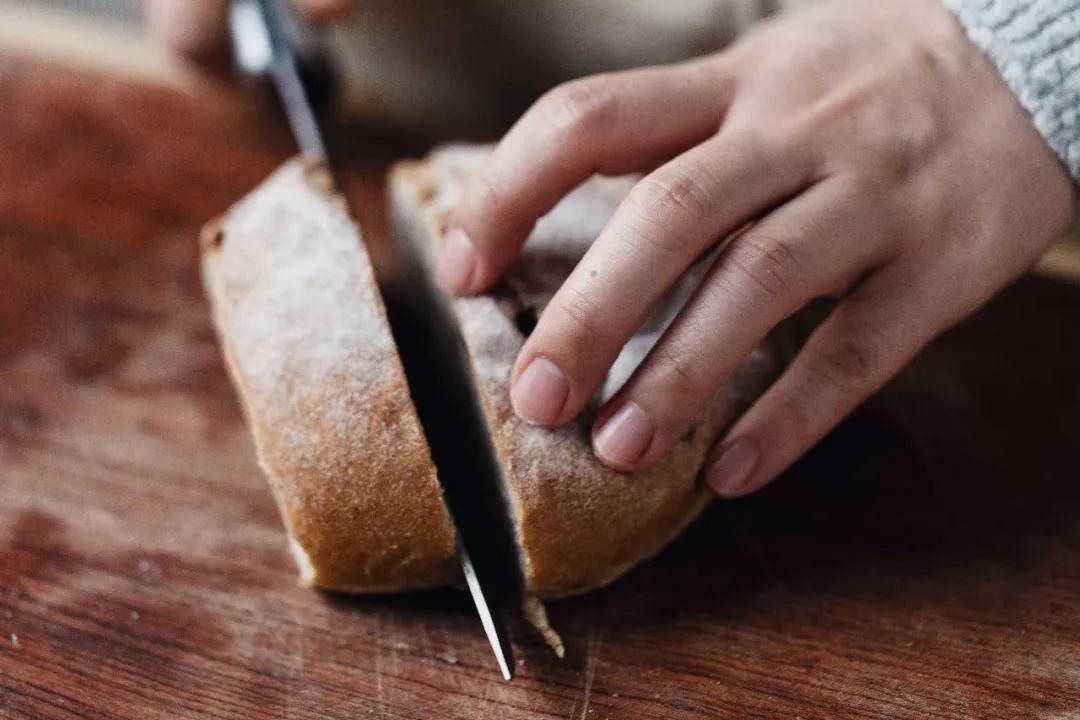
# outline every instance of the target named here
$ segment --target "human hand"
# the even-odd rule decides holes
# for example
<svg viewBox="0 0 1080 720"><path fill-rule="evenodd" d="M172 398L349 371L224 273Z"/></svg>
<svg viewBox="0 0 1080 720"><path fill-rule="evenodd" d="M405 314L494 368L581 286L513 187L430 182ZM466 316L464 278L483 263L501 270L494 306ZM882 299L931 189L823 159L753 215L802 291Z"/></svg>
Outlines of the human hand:
<svg viewBox="0 0 1080 720"><path fill-rule="evenodd" d="M205 59L224 45L229 0L144 0L144 15L149 34L164 46L175 52L193 59ZM349 0L293 0L294 5L317 22L327 22L340 18L348 9Z"/></svg>
<svg viewBox="0 0 1080 720"><path fill-rule="evenodd" d="M517 359L511 378L513 407L520 416L539 425L560 426L582 411L625 342L668 288L704 251L751 220L753 225L730 243L675 322L624 388L601 409L594 426L593 447L603 463L620 470L644 469L667 453L705 403L774 326L818 296L833 296L839 301L780 378L733 427L712 458L707 480L721 496L739 496L767 484L908 362L932 338L970 313L1032 264L1065 230L1073 214L1075 190L1070 178L995 70L939 0L911 0L903 3L827 0L803 12L778 18L746 36L729 50L695 62L585 78L557 88L537 102L508 133L464 193L440 257L438 279L456 293L473 293L490 286L512 262L535 221L591 173L646 172L546 309Z"/></svg>

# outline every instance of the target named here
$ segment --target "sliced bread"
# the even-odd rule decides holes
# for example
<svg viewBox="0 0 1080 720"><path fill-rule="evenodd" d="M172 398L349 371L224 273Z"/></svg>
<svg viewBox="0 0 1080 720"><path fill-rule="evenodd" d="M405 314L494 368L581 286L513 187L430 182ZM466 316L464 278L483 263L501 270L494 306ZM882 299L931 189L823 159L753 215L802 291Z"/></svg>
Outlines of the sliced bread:
<svg viewBox="0 0 1080 720"><path fill-rule="evenodd" d="M517 544L525 590L541 598L568 596L604 586L661 549L698 515L711 496L698 474L712 445L746 405L764 389L775 368L768 351L755 351L736 375L712 399L673 451L652 469L627 475L608 469L595 458L590 445L590 427L596 407L622 384L653 345L700 279L701 267L688 274L624 349L591 410L558 430L534 427L517 418L510 405L508 383L513 362L535 320L633 184L633 178L594 178L578 188L537 224L516 264L493 291L482 296L452 299L442 295L443 312L457 325L472 368L474 391L488 426L491 446L497 457L503 494ZM398 237L420 263L430 268L466 178L482 162L488 147L451 146L436 151L425 160L398 164L390 175L391 218Z"/></svg>
<svg viewBox="0 0 1080 720"><path fill-rule="evenodd" d="M356 228L322 168L296 160L289 162L206 231L202 239L202 269L224 355L254 437L258 456L282 515L304 584L365 593L398 591L451 584L459 574L454 557L455 535L425 438L417 417L370 263Z"/></svg>

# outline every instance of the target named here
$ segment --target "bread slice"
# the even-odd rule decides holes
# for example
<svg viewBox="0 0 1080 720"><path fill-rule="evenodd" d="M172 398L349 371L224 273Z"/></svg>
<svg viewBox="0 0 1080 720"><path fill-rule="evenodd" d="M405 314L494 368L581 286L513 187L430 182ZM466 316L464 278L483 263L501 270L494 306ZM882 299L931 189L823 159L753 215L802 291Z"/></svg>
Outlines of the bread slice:
<svg viewBox="0 0 1080 720"><path fill-rule="evenodd" d="M203 234L202 270L227 365L243 405L260 460L285 523L304 584L365 593L398 591L450 584L459 576L454 554L455 533L410 394L368 258L356 227L330 189L329 175L321 169L293 159Z"/></svg>
<svg viewBox="0 0 1080 720"><path fill-rule="evenodd" d="M745 406L764 388L776 368L765 349L754 353L725 388L717 393L672 452L655 467L626 475L606 468L594 457L590 444L591 411L565 426L554 430L534 427L515 417L510 404L508 382L513 362L535 320L632 186L633 178L594 178L580 187L537 224L518 261L493 293L452 300L442 295L443 311L457 325L473 371L475 397L487 422L490 445L498 460L502 491L519 551L520 568L526 591L544 599L577 594L605 585L660 550L699 514L711 496L698 475L711 446ZM391 217L400 240L430 268L466 176L480 164L489 149L475 146L452 146L436 151L425 160L398 164L390 176ZM684 279L624 350L595 403L594 409L621 385L653 345L698 282L706 262Z"/></svg>

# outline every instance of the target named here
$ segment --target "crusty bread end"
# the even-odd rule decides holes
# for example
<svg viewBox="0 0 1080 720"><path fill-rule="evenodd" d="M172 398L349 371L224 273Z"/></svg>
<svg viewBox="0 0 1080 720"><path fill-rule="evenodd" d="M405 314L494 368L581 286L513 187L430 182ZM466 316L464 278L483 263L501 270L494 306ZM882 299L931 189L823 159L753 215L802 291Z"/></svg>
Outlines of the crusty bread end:
<svg viewBox="0 0 1080 720"><path fill-rule="evenodd" d="M355 226L330 188L327 174L296 159L288 163L203 233L202 270L224 356L253 434L258 455L290 535L290 545L304 584L357 592L389 592L451 584L459 576L454 554L455 534L391 335L369 261Z"/></svg>

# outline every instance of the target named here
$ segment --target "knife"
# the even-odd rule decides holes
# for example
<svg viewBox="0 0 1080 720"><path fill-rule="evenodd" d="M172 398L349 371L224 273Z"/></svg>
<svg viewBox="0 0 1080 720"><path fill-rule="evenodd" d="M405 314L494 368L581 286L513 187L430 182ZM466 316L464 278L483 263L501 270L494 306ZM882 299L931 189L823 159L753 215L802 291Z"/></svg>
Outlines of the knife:
<svg viewBox="0 0 1080 720"><path fill-rule="evenodd" d="M297 34L289 29L297 27L291 15L275 0L233 0L229 10L229 28L235 60L241 71L252 77L269 77L272 81L293 134L303 154L326 163L329 159L310 95L302 77L293 38Z"/></svg>
<svg viewBox="0 0 1080 720"><path fill-rule="evenodd" d="M298 27L294 18L279 0L233 0L229 14L229 27L235 60L241 71L253 77L269 77L275 89L293 134L302 154L317 160L330 169L329 157L309 91L302 74L295 43ZM514 659L503 619L489 598L503 599L508 595L505 584L495 581L498 569L489 558L491 553L470 554L469 547L479 543L478 533L467 537L463 520L472 515L471 508L475 503L460 482L450 483L442 477L447 500L457 533L456 552L468 590L504 680L513 679Z"/></svg>

